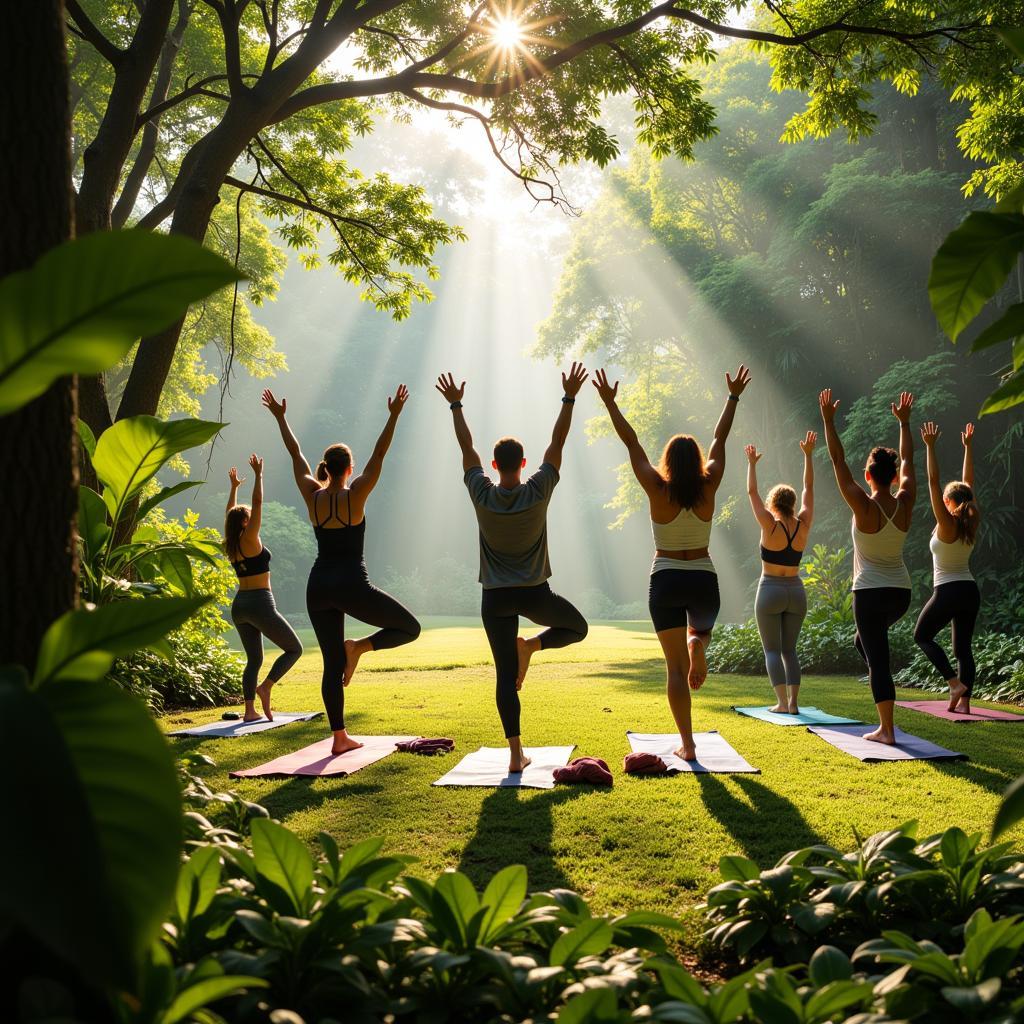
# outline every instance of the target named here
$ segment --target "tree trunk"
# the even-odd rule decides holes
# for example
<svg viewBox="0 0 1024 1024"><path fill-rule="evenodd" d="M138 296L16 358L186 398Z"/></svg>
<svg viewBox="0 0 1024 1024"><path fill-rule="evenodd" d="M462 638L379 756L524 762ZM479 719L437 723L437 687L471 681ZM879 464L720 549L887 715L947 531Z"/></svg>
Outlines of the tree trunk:
<svg viewBox="0 0 1024 1024"><path fill-rule="evenodd" d="M19 411L0 419L0 477L4 482L4 498L0 505L0 563L3 567L3 614L0 618L0 655L3 661L33 665L41 636L52 620L75 605L77 597L77 564L74 541L77 494L75 435L76 384L73 378L65 378ZM0 63L5 73L5 86L0 92L0 138L4 139L7 156L0 163L0 195L4 196L5 214L0 237L0 277L31 266L47 250L67 240L72 234L70 120L62 0L8 0L7 14L14 29L0 35Z"/></svg>

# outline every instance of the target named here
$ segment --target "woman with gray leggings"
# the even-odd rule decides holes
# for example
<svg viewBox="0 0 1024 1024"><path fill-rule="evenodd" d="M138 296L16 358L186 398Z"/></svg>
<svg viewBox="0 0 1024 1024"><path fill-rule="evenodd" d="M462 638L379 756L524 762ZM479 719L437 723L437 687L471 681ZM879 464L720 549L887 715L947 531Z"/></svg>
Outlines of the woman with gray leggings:
<svg viewBox="0 0 1024 1024"><path fill-rule="evenodd" d="M817 438L815 431L808 431L800 445L804 458L803 489L800 511L796 513L796 491L784 483L773 487L764 501L760 498L756 476L756 464L762 456L753 445L747 445L745 451L748 459L747 488L752 510L761 530L760 550L762 571L755 600L755 615L765 655L766 668L778 701L771 710L777 713L799 714L798 696L801 679L796 647L798 635L807 611L806 595L799 574L799 566L813 520L813 452Z"/></svg>
<svg viewBox="0 0 1024 1024"><path fill-rule="evenodd" d="M231 607L231 616L246 654L246 665L243 673L244 721L254 721L262 717L255 707L256 696L260 699L263 715L272 720L270 690L302 656L302 646L294 630L277 609L270 585L270 551L263 545L260 535L263 493L262 480L263 460L254 453L249 461L254 477L251 507L237 503L237 492L243 480L239 478L235 466L229 470L230 491L225 514L225 550L238 577L239 587ZM282 649L262 684L257 685L258 675L264 659L263 636Z"/></svg>

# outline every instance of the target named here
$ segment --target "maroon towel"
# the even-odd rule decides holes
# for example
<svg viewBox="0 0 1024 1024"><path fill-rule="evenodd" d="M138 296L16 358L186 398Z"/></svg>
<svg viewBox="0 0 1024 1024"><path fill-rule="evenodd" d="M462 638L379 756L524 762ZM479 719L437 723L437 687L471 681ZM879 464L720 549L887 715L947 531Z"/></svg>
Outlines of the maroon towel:
<svg viewBox="0 0 1024 1024"><path fill-rule="evenodd" d="M614 783L607 763L603 759L583 756L573 759L567 766L556 768L553 773L555 783L585 783L610 786Z"/></svg>
<svg viewBox="0 0 1024 1024"><path fill-rule="evenodd" d="M624 756L623 767L625 772L629 774L642 775L659 775L668 772L668 767L662 759L653 753L643 752L634 752Z"/></svg>
<svg viewBox="0 0 1024 1024"><path fill-rule="evenodd" d="M447 753L453 751L456 743L450 738L420 738L396 743L396 749L401 752L406 752L431 756L431 755Z"/></svg>

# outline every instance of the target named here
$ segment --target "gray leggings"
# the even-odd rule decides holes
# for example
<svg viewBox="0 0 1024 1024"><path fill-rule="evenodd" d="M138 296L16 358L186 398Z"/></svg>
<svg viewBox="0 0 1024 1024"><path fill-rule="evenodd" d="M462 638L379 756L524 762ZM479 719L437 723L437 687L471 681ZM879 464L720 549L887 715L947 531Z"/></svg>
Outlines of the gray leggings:
<svg viewBox="0 0 1024 1024"><path fill-rule="evenodd" d="M272 591L268 589L238 590L231 606L231 617L240 637L247 659L243 675L243 694L246 701L254 701L259 671L264 660L263 641L264 636L283 650L267 674L267 679L275 682L281 679L302 655L302 645L294 630L277 609Z"/></svg>
<svg viewBox="0 0 1024 1024"><path fill-rule="evenodd" d="M797 638L807 611L806 593L800 577L777 577L761 576L755 600L755 615L765 655L766 667L772 687L800 685L800 669L796 648Z"/></svg>

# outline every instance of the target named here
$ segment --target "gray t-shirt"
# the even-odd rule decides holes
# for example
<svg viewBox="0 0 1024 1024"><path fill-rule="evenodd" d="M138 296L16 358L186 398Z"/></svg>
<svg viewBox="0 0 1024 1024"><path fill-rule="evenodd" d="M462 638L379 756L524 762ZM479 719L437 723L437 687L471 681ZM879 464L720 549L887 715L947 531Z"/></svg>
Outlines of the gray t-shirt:
<svg viewBox="0 0 1024 1024"><path fill-rule="evenodd" d="M464 479L477 515L480 541L480 581L485 589L534 586L544 582L551 574L547 545L546 522L547 507L559 477L558 472L550 463L543 463L529 479L512 489L505 489L495 484L478 465L466 471Z"/></svg>

